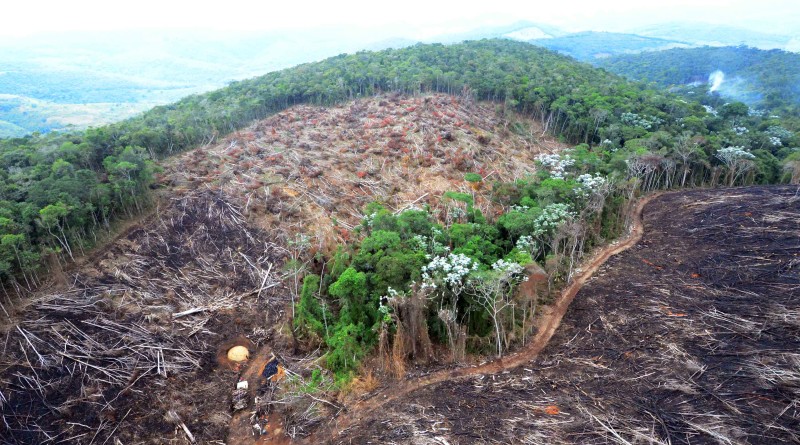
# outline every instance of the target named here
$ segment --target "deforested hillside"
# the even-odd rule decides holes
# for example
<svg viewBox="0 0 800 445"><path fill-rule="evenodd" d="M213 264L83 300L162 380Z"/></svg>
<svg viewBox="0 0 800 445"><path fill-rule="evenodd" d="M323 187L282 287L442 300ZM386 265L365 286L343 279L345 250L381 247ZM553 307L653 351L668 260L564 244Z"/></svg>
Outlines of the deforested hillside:
<svg viewBox="0 0 800 445"><path fill-rule="evenodd" d="M800 433L797 402L800 397L800 297L800 248L796 241L800 204L797 186L682 191L658 197L643 208L644 235L637 245L611 259L579 290L548 346L521 365L503 367L503 371L467 368L465 375L405 382L404 391L386 391L366 400L332 427L334 434L316 436L314 443L348 444L353 443L453 443L587 444L592 443L713 444L726 443L759 444L794 443Z"/></svg>
<svg viewBox="0 0 800 445"><path fill-rule="evenodd" d="M10 235L5 251L0 251L0 277L4 286L20 293L36 287L49 266L50 253L65 262L106 236L113 223L142 212L150 203L149 191L157 161L200 145L214 144L223 137L256 121L298 104L329 105L382 93L418 94L433 92L461 95L465 93L477 100L488 100L539 121L542 135L552 135L564 142L599 147L620 157L648 152L671 157L677 149L682 164L691 161L707 172L718 166L714 153L731 146L753 151L758 169L749 169L759 183L783 180L782 162L796 163L796 123L793 119L751 115L744 104L719 105L719 111L651 89L532 45L504 40L489 40L453 45L419 45L409 48L343 55L237 82L217 91L188 97L172 105L157 107L133 119L76 133L40 135L0 140L0 213L9 222L0 227L1 235Z"/></svg>
<svg viewBox="0 0 800 445"><path fill-rule="evenodd" d="M637 198L664 189L800 182L799 140L793 121L753 112L742 102L707 108L523 43L493 40L343 55L273 73L155 109L129 121L76 133L3 140L0 144L0 264L3 353L0 359L0 429L8 443L284 443L290 439L313 442L332 427L360 420L347 416L363 399L408 395L405 389L483 370L492 374L531 360L549 341L576 290L612 254L633 246L642 229L636 222ZM629 232L623 243L608 244Z"/></svg>
<svg viewBox="0 0 800 445"><path fill-rule="evenodd" d="M546 135L538 122L520 117L500 104L478 103L468 94L463 96L442 95L412 96L393 94L332 107L296 106L234 133L214 145L194 150L166 164L167 175L162 182L169 184L171 193L181 194L201 188L222 191L245 207L259 224L313 234L318 229L319 240L339 241L361 222L365 205L376 200L396 211L428 205L439 207L442 194L448 191L471 192L464 175L473 171L487 181L509 182L534 174L536 155L557 153L567 146ZM295 223L286 226L287 218Z"/></svg>
<svg viewBox="0 0 800 445"><path fill-rule="evenodd" d="M508 181L534 174L536 155L560 152L564 146L542 135L539 125L491 103L478 103L468 96L429 95L421 96L390 95L350 102L336 107L296 106L208 145L168 161L158 179L161 186L157 207L144 221L129 228L116 242L90 256L82 267L68 272L10 311L10 323L3 323L3 332L22 341L6 343L0 364L4 443L72 443L93 443L116 440L126 443L186 443L180 422L202 443L227 440L230 417L230 395L244 368L226 358L227 349L236 344L248 346L255 359L274 351L292 372L318 368L297 345L287 317L298 289L292 261L313 259L313 252L332 253L339 244L354 239L366 204L379 199L395 211L415 207L443 208L443 193L450 191L470 192L464 172L478 172L489 180ZM297 237L308 237L310 246L297 246ZM249 423L233 434L252 434ZM487 201L484 209L501 209Z"/></svg>

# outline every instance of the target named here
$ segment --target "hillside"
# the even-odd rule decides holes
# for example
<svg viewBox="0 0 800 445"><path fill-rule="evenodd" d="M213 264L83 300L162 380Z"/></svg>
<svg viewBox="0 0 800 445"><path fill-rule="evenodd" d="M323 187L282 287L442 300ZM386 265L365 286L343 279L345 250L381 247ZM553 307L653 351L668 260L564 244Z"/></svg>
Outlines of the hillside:
<svg viewBox="0 0 800 445"><path fill-rule="evenodd" d="M777 32L772 33L756 31L742 27L698 22L672 22L632 28L630 32L641 36L684 41L697 46L738 46L742 45L767 50L773 49L788 50L787 46L792 44L792 36L785 33Z"/></svg>
<svg viewBox="0 0 800 445"><path fill-rule="evenodd" d="M534 172L534 156L564 148L550 139L509 133L512 122L539 132L536 122L525 120L509 122L498 115L493 104L474 103L469 98L441 95L414 97L394 95L356 101L329 108L296 106L235 133L213 145L196 149L167 162L161 181L163 188L157 211L144 222L128 229L116 242L94 254L86 263L12 312L13 324L3 324L5 334L26 336L31 343L7 345L0 363L0 384L6 401L0 411L10 426L5 437L11 443L43 442L48 435L77 439L86 433L104 441L114 436L123 442L162 443L167 437L183 441L163 414L173 409L200 441L226 440L230 391L237 381L239 369L223 358L227 348L246 337L245 344L269 347L297 372L315 365L293 347L284 316L297 289L285 264L301 255L293 241L300 235L309 237L311 252L332 252L342 240L352 239L365 204L378 199L397 211L415 205L442 209L444 191L465 190L464 171L481 171L489 178L510 180ZM31 388L26 369L33 371L45 389ZM33 347L40 359L29 363L24 357Z"/></svg>
<svg viewBox="0 0 800 445"><path fill-rule="evenodd" d="M377 391L336 422L330 435L319 433L311 443L480 443L489 440L499 443L561 444L610 443L738 443L761 444L791 443L800 431L798 412L791 408L800 395L800 325L794 316L800 310L797 289L800 284L799 247L794 240L800 209L796 186L683 191L656 198L644 208L644 236L636 246L610 259L577 293L550 343L536 356L527 358L522 365L480 369L466 368L448 376L430 375L403 383L401 392L392 387Z"/></svg>
<svg viewBox="0 0 800 445"><path fill-rule="evenodd" d="M584 270L588 253L616 251L607 242L626 232L638 196L662 189L800 181L796 121L749 113L745 104L731 103L711 109L528 44L500 39L449 45L432 45L344 55L268 74L155 109L127 121L71 134L41 135L0 141L0 256L6 341L0 364L0 412L11 443L38 443L57 436L67 442L178 443L224 441L229 444L254 443L262 432L280 441L309 436L324 422L382 384L388 386L437 369L445 373L522 349L558 325L546 321L560 288L579 276L586 280L599 262ZM234 362L233 346L248 348L249 360ZM502 359L486 366L502 370Z"/></svg>
<svg viewBox="0 0 800 445"><path fill-rule="evenodd" d="M684 85L697 83L711 86L709 78L712 73L720 70L724 75L724 79L714 90L726 98L743 101L755 107L761 107L776 110L787 110L796 109L800 102L800 54L776 50L768 51L744 47L703 48L679 49L631 55L622 55L597 61L598 65L612 72L637 80L654 82L662 86ZM705 88L694 89L699 94L705 93Z"/></svg>
<svg viewBox="0 0 800 445"><path fill-rule="evenodd" d="M542 136L540 124L524 118L515 127L525 129L525 133L515 132L491 104L476 104L469 98L444 95L413 97L394 94L331 107L296 106L234 133L211 147L192 151L165 165L171 193L183 193L206 187L224 192L232 200L246 209L261 215L256 219L267 228L295 227L286 240L299 233L314 234L321 250L331 253L337 242L362 221L364 206L377 199L394 211L400 211L414 203L417 208L426 205L438 208L442 193L450 190L467 191L463 174L474 171L493 181L507 181L533 174L536 154L557 152L567 147L550 137ZM269 203L273 197L284 197L292 202L291 210L287 213Z"/></svg>
<svg viewBox="0 0 800 445"><path fill-rule="evenodd" d="M168 106L160 106L127 121L79 132L0 140L0 156L4 169L0 174L0 213L14 223L4 226L5 233L18 237L17 247L26 253L17 257L9 247L0 263L0 274L8 281L36 271L49 250L72 256L71 250L90 246L98 233L107 230L111 221L141 211L147 200L146 191L152 179L155 160L198 146L216 142L220 137L297 103L330 104L387 91L416 95L423 92L466 93L479 100L504 101L503 107L535 116L543 127L542 133L550 133L572 142L597 142L610 138L621 144L623 137L634 137L638 130L624 136L619 125L623 113L630 112L657 117L665 127L679 132L681 118L706 113L700 106L682 103L614 76L535 46L517 42L494 40L454 45L420 45L404 49L343 55L242 81L213 92L191 96ZM37 221L43 211L49 215L48 225L61 227L64 233L56 237Z"/></svg>
<svg viewBox="0 0 800 445"><path fill-rule="evenodd" d="M61 131L121 121L158 105L169 104L191 94L201 93L225 86L230 82L348 52L409 47L419 42L452 44L468 40L505 38L535 43L585 61L612 55L690 45L742 45L790 50L795 43L787 37L699 23L664 25L620 33L587 31L570 33L551 25L526 20L502 25L470 27L462 23L443 27L434 35L403 27L389 29L326 27L291 31L287 30L263 31L192 29L174 30L158 29L61 33L55 32L19 38L0 37L0 95L9 95L0 105L0 137L20 137L33 132Z"/></svg>
<svg viewBox="0 0 800 445"><path fill-rule="evenodd" d="M69 130L71 126L80 129L124 120L158 105L169 104L187 96L220 88L233 81L367 47L374 50L397 47L398 40L372 42L368 35L348 30L325 29L291 34L284 32L224 32L204 30L153 30L45 34L24 39L0 40L0 96L9 95L0 105L0 121L15 125L0 127L0 137L20 137L35 131L41 132ZM403 42L402 47L416 42Z"/></svg>

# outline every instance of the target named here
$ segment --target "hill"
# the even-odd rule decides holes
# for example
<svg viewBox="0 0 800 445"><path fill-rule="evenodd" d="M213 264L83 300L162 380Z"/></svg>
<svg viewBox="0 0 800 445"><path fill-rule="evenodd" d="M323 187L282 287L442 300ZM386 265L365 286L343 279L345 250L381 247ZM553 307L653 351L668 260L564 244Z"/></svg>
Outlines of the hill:
<svg viewBox="0 0 800 445"><path fill-rule="evenodd" d="M683 41L641 36L633 34L588 31L570 34L559 37L544 39L536 39L528 40L531 44L539 45L586 62L594 63L596 59L602 59L616 55L636 53L647 51L656 51L679 47L686 47L690 45Z"/></svg>
<svg viewBox="0 0 800 445"><path fill-rule="evenodd" d="M23 39L0 39L0 95L13 95L15 100L5 100L0 107L0 120L11 124L0 137L20 137L32 132L64 131L72 126L79 129L123 120L156 106L171 103L189 95L208 91L225 86L229 82L367 47L376 50L416 43L397 39L372 42L367 34L341 29L319 29L302 33L288 33L218 32L206 30L154 30L47 34ZM32 101L36 101L37 107L25 106Z"/></svg>
<svg viewBox="0 0 800 445"><path fill-rule="evenodd" d="M49 249L71 257L72 247L84 248L115 219L142 211L153 174L153 161L199 145L212 144L222 136L297 103L329 104L389 91L414 95L423 92L463 93L476 99L502 102L502 107L535 117L543 128L540 134L553 134L566 142L600 144L609 149L665 150L674 146L678 136L688 131L704 138L705 157L727 144L765 150L766 161L776 165L796 144L792 121L761 120L757 117L741 117L741 111L733 108L717 119L700 106L627 81L622 78L526 43L492 40L448 46L422 45L402 49L344 55L238 82L214 92L188 97L172 105L158 107L130 120L82 132L0 140L0 153L3 164L0 214L14 223L4 227L7 234L21 237L19 246L27 255L18 258L9 249L0 269L7 280L25 271L36 269ZM43 212L48 215L47 222L64 231L57 236L38 221ZM777 167L763 171L765 182L779 178ZM747 134L736 133L735 126L747 126Z"/></svg>
<svg viewBox="0 0 800 445"><path fill-rule="evenodd" d="M786 37L697 23L652 27L626 33L586 32L570 33L551 25L526 21L479 28L450 33L445 26L439 35L416 36L413 30L327 27L292 32L288 31L260 32L197 30L171 31L160 29L75 33L54 33L18 39L0 38L0 93L15 97L0 104L0 137L21 137L34 131L43 132L85 128L129 118L154 106L171 103L188 95L213 90L234 81L348 52L408 47L420 41L428 43L451 43L489 38L505 38L536 43L586 61L592 61L599 57L688 45L746 45L767 48L791 49L797 42ZM453 29L462 29L465 24L452 24ZM34 100L36 107L28 106Z"/></svg>
<svg viewBox="0 0 800 445"><path fill-rule="evenodd" d="M417 96L388 95L327 107L297 105L209 145L188 152L165 162L158 210L69 274L76 286L46 288L12 315L45 362L33 364L39 376L51 383L42 395L49 405L39 404L37 392L28 392L17 377L27 365L21 362L25 349L8 349L0 362L3 395L9 399L0 408L12 426L7 439L14 443L36 442L53 433L72 437L99 426L96 437L145 440L158 444L173 428L162 416L174 409L200 441L226 440L230 391L240 375L226 360L216 363L216 353L244 336L256 344L268 344L288 362L297 363L303 357L290 354L283 326L297 282L283 281L292 258L302 258L303 269L310 268L308 253L333 254L340 243L356 238L365 205L378 199L393 211L426 207L445 211L445 191L471 192L463 178L466 171L479 171L489 179L506 180L533 174L535 155L559 152L564 146L547 137L537 138L542 128L528 118L508 120L499 115L493 104L475 103L468 98L443 95ZM90 399L81 399L81 385L73 384L84 377L92 380L92 391L115 416L118 428L95 424L104 411ZM65 366L77 359L91 365L74 374ZM512 124L530 130L528 134L514 134ZM300 247L292 242L306 237L310 245ZM121 398L120 392L127 384L134 391ZM159 384L164 376L171 379L168 385ZM114 355L119 348L133 352ZM66 339L75 334L83 339Z"/></svg>
<svg viewBox="0 0 800 445"><path fill-rule="evenodd" d="M711 86L709 76L719 70L724 76L714 90L727 98L743 101L755 107L761 107L776 110L791 110L800 104L800 54L776 50L768 51L744 47L702 48L678 49L632 55L622 55L597 61L598 65L610 71L636 80L653 82L662 86L698 84ZM705 92L705 88L695 89L701 94Z"/></svg>
<svg viewBox="0 0 800 445"><path fill-rule="evenodd" d="M797 136L793 122L749 114L740 104L725 105L713 114L701 106L528 44L499 39L448 46L432 45L344 55L242 81L210 93L193 96L126 121L77 133L34 136L0 141L0 247L8 344L0 360L0 412L13 443L38 443L53 438L160 443L165 440L252 443L256 433L306 435L348 402L375 387L375 379L403 378L425 367L477 362L527 342L555 288L574 277L586 252L623 232L634 196L664 188L798 181ZM279 358L287 378L276 385L261 378L271 352ZM246 346L252 354L248 363L233 363L226 354L232 346ZM90 252L104 237L114 237L113 222L132 221L109 245ZM240 379L249 383L232 395Z"/></svg>
<svg viewBox="0 0 800 445"><path fill-rule="evenodd" d="M505 358L499 366L468 368L406 380L376 390L334 423L327 443L419 443L421 437L437 443L492 437L496 442L580 444L589 443L782 443L791 442L800 428L793 417L781 412L800 396L800 375L796 366L800 344L800 325L785 315L800 310L800 301L785 290L800 285L800 271L781 267L799 254L800 248L793 240L800 211L795 186L683 191L659 197L644 208L644 236L636 246L610 259L578 292L550 342L535 356ZM772 426L766 438L763 425ZM507 362L523 363L516 366L505 366Z"/></svg>

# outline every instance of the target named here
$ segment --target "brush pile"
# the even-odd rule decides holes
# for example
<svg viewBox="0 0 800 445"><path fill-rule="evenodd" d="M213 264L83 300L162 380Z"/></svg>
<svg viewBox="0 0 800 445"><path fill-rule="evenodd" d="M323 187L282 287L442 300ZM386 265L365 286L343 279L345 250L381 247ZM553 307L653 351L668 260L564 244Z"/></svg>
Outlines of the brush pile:
<svg viewBox="0 0 800 445"><path fill-rule="evenodd" d="M171 437L185 442L188 430L197 438L224 437L229 416L218 407L228 405L227 398L237 378L233 372L215 369L214 353L219 342L242 331L258 342L269 338L269 320L276 320L285 303L276 292L282 286L278 267L286 253L263 232L247 225L239 207L221 191L198 190L173 199L146 222L97 255L96 260L69 278L68 287L36 296L17 315L19 322L6 334L0 366L0 414L4 443L109 443L110 437L125 443L161 443Z"/></svg>

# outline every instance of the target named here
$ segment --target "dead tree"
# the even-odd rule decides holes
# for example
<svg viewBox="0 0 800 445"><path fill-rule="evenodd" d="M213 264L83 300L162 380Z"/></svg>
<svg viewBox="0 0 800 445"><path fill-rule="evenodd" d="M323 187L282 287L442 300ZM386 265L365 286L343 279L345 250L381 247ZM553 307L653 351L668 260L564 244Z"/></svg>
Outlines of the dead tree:
<svg viewBox="0 0 800 445"><path fill-rule="evenodd" d="M456 363L464 360L465 352L466 328L458 323L455 310L441 308L438 312L438 317L445 325L452 356L452 361Z"/></svg>
<svg viewBox="0 0 800 445"><path fill-rule="evenodd" d="M514 289L521 279L521 266L519 270L514 269L496 270L473 274L467 282L466 287L468 294L472 295L477 305L484 309L492 320L495 334L497 357L502 357L504 341L506 330L506 313L514 307L513 294Z"/></svg>

